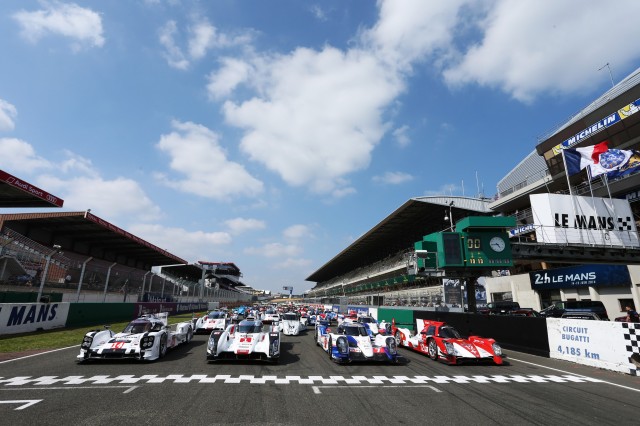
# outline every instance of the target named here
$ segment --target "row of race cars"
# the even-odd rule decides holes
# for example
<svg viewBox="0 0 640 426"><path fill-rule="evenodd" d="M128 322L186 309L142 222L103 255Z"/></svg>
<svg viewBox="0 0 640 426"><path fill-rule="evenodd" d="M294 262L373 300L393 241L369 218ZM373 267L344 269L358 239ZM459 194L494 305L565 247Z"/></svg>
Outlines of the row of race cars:
<svg viewBox="0 0 640 426"><path fill-rule="evenodd" d="M121 359L126 358L152 362L165 356L168 350L181 344L188 344L196 332L209 333L206 351L206 360L213 361L225 359L240 360L256 360L279 362L281 335L296 335L307 329L308 321L297 312L289 312L275 316L265 313L257 318L250 313L241 320L223 311L216 310L196 319L169 325L167 313L145 315L130 322L121 333L116 333L106 326L104 330L92 330L84 336L76 361L82 362L98 359ZM455 328L442 322L416 319L416 334L407 328L397 327L394 320L390 323L378 323L373 317L354 314L346 317L336 316L335 320L327 316L314 321L314 338L316 345L322 348L331 360L341 364L362 361L375 361L395 364L399 361L398 347L405 347L452 365L467 362L490 362L501 366L504 356L501 347L493 339L476 336L462 337Z"/></svg>

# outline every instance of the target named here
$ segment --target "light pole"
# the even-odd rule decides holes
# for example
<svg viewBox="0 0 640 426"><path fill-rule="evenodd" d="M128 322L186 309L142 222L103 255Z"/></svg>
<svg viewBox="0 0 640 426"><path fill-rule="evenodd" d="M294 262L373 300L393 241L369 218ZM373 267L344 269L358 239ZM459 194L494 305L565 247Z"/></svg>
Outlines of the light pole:
<svg viewBox="0 0 640 426"><path fill-rule="evenodd" d="M54 245L52 250L46 257L46 262L44 271L41 278L41 281L36 301L36 303L40 303L40 301L42 294L47 275L48 275L48 271L52 257L56 254L60 252L62 248L60 245Z"/></svg>
<svg viewBox="0 0 640 426"><path fill-rule="evenodd" d="M451 201L448 205L449 209L448 214L446 212L445 215L444 220L447 221L448 219L450 226L449 230L452 232L453 232L453 225L452 208L454 205L454 201Z"/></svg>

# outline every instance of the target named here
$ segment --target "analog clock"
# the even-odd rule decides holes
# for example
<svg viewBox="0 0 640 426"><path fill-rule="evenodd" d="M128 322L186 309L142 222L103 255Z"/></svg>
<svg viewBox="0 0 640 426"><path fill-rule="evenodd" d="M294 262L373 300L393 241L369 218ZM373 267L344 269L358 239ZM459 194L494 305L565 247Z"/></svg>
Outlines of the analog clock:
<svg viewBox="0 0 640 426"><path fill-rule="evenodd" d="M489 244L492 250L496 252L501 252L505 249L506 245L506 244L503 238L497 236L492 238L491 239Z"/></svg>

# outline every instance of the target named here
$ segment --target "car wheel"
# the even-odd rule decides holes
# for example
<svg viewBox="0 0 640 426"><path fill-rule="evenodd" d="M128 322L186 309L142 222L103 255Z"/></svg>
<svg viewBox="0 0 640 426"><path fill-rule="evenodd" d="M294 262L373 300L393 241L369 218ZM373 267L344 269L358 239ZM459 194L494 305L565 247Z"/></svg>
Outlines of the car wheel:
<svg viewBox="0 0 640 426"><path fill-rule="evenodd" d="M315 342L317 346L320 346L320 343L318 339L318 333L316 328L314 335Z"/></svg>
<svg viewBox="0 0 640 426"><path fill-rule="evenodd" d="M401 332L397 330L394 336L396 343L397 346L402 346Z"/></svg>
<svg viewBox="0 0 640 426"><path fill-rule="evenodd" d="M193 337L193 331L191 327L189 327L186 338L186 343L190 343Z"/></svg>
<svg viewBox="0 0 640 426"><path fill-rule="evenodd" d="M160 341L159 352L159 358L163 358L166 354L167 350L167 335L165 334L164 333L161 337Z"/></svg>
<svg viewBox="0 0 640 426"><path fill-rule="evenodd" d="M332 359L332 340L333 339L329 338L327 350L330 360Z"/></svg>
<svg viewBox="0 0 640 426"><path fill-rule="evenodd" d="M438 350L436 342L434 339L430 339L428 343L428 354L431 359L436 360L437 360L438 356Z"/></svg>

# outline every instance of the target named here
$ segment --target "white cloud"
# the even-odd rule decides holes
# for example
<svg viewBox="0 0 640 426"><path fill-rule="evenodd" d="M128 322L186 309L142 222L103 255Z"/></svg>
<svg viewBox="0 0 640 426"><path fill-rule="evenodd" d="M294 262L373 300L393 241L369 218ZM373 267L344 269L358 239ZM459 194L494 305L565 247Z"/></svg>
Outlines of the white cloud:
<svg viewBox="0 0 640 426"><path fill-rule="evenodd" d="M0 155L0 168L10 172L23 174L33 172L39 170L47 170L53 168L53 164L44 158L36 155L34 148L28 143L22 140L15 138L0 138L0 151L3 155Z"/></svg>
<svg viewBox="0 0 640 426"><path fill-rule="evenodd" d="M409 145L411 141L408 135L409 127L405 125L403 126L398 128L393 131L393 136L397 144L398 145L403 148Z"/></svg>
<svg viewBox="0 0 640 426"><path fill-rule="evenodd" d="M9 131L15 129L15 123L14 121L17 116L17 110L15 106L4 100L0 98L0 131Z"/></svg>
<svg viewBox="0 0 640 426"><path fill-rule="evenodd" d="M324 22L328 20L328 17L326 12L322 9L320 5L316 4L315 4L310 7L310 10L314 17L320 21Z"/></svg>
<svg viewBox="0 0 640 426"><path fill-rule="evenodd" d="M314 237L310 229L307 225L297 224L287 227L283 232L284 237L290 240L301 240L299 239Z"/></svg>
<svg viewBox="0 0 640 426"><path fill-rule="evenodd" d="M302 258L288 258L283 261L276 263L271 266L271 269L279 270L282 269L296 269L304 267L308 267L312 263L311 260Z"/></svg>
<svg viewBox="0 0 640 426"><path fill-rule="evenodd" d="M44 2L44 9L31 12L23 10L16 13L12 17L22 26L21 35L31 42L35 43L48 34L60 35L74 40L74 49L78 49L84 46L95 47L103 47L105 40L103 36L102 20L100 15L90 9L84 8L72 3L68 4L55 1L53 2Z"/></svg>
<svg viewBox="0 0 640 426"><path fill-rule="evenodd" d="M216 28L207 20L202 18L197 18L188 26L186 38L185 48L179 47L184 44L180 42L180 32L178 28L177 23L173 20L168 21L159 31L159 41L165 50L164 55L171 67L183 70L188 69L192 62L199 60L206 56L208 51L214 49L219 49L243 45L249 43L253 37L250 32L242 32L232 36L218 32Z"/></svg>
<svg viewBox="0 0 640 426"><path fill-rule="evenodd" d="M233 58L223 58L221 61L221 67L215 72L210 73L208 77L209 82L207 86L207 90L211 99L218 99L230 95L233 90L241 83L247 79L250 73L251 65L245 61Z"/></svg>
<svg viewBox="0 0 640 426"><path fill-rule="evenodd" d="M229 123L245 130L240 149L250 158L262 164L292 186L308 186L311 191L324 194L339 193L348 183L343 178L350 173L367 168L372 152L384 133L386 126L381 117L381 110L404 88L396 75L384 67L370 53L359 50L351 50L346 53L334 48L327 47L321 51L300 48L288 55L254 58L250 68L257 74L248 76L245 83L250 84L261 95L244 102L227 101L224 106L224 114Z"/></svg>
<svg viewBox="0 0 640 426"><path fill-rule="evenodd" d="M232 234L238 234L243 233L248 231L264 229L266 228L266 224L264 221L256 219L234 218L224 222L227 227Z"/></svg>
<svg viewBox="0 0 640 426"><path fill-rule="evenodd" d="M295 244L269 243L259 247L249 247L244 250L245 254L256 255L269 258L286 257L291 257L296 256L302 252L302 248Z"/></svg>
<svg viewBox="0 0 640 426"><path fill-rule="evenodd" d="M170 156L170 169L185 176L181 179L175 179L159 173L158 178L166 185L180 191L218 200L228 200L233 197L247 196L252 197L260 194L263 190L262 182L251 176L242 165L228 160L226 152L219 144L219 136L204 126L189 122L172 121L172 126L175 131L162 136L156 147Z"/></svg>
<svg viewBox="0 0 640 426"><path fill-rule="evenodd" d="M381 176L375 176L371 179L375 182L386 184L390 184L395 185L410 181L414 179L412 175L402 172L387 172Z"/></svg>
<svg viewBox="0 0 640 426"><path fill-rule="evenodd" d="M157 224L136 224L131 226L127 229L134 234L157 246L166 250L190 262L209 259L212 252L218 249L226 248L232 241L230 234L223 232L190 231L182 228L172 227L167 227Z"/></svg>
<svg viewBox="0 0 640 426"><path fill-rule="evenodd" d="M137 182L131 179L120 177L109 181L97 176L78 176L68 179L62 178L58 175L54 176L46 175L38 179L47 190L64 198L64 209L77 210L85 210L90 208L94 214L111 221L128 221L134 218L141 220L153 220L161 217L161 209L150 200Z"/></svg>
<svg viewBox="0 0 640 426"><path fill-rule="evenodd" d="M499 0L486 14L482 20L477 21L483 36L481 41L462 52L460 59L445 70L444 75L448 83L455 86L472 83L497 88L524 102L530 102L542 92L563 94L589 90L610 78L605 71L597 72L607 62L622 69L629 67L640 58L640 44L621 42L621 34L627 41L640 39L640 30L636 18L640 13L640 2L630 0L617 2L614 8L609 3L596 0L568 0L548 3L541 7L538 0ZM621 31L603 31L607 28L617 28Z"/></svg>

